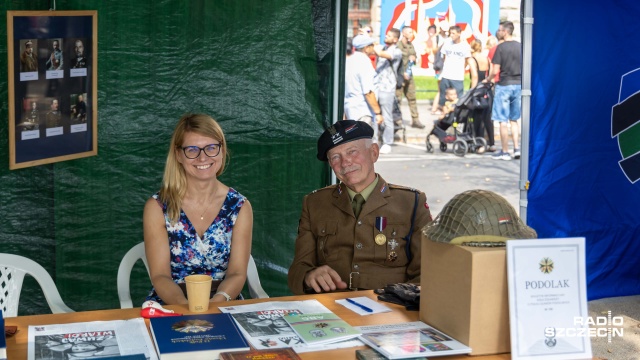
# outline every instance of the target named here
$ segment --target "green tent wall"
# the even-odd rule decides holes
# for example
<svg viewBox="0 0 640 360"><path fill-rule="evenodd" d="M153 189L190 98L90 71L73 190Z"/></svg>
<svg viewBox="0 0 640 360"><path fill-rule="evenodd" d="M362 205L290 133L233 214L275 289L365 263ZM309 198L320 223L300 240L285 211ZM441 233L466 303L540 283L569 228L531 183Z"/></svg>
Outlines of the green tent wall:
<svg viewBox="0 0 640 360"><path fill-rule="evenodd" d="M223 1L119 0L58 1L55 10L98 10L98 156L10 171L8 167L8 125L6 119L0 126L0 252L24 255L43 265L53 277L65 302L76 311L119 307L116 285L118 264L126 251L142 240L142 211L145 200L158 190L172 130L179 117L186 112L202 112L212 115L225 130L232 161L220 179L249 198L254 208L253 250L264 288L272 296L289 295L285 277L291 260L303 195L327 184L329 177L329 168L315 159L316 140L333 111L331 103L334 50L333 46L336 5L346 14L346 1L322 0ZM49 313L48 308L36 282L27 278L23 289L19 314ZM151 285L142 263L134 268L131 288L135 306L140 306ZM48 10L51 5L49 0L2 1L1 10ZM0 72L0 118L8 119L7 70ZM0 28L0 68L7 69L6 20Z"/></svg>

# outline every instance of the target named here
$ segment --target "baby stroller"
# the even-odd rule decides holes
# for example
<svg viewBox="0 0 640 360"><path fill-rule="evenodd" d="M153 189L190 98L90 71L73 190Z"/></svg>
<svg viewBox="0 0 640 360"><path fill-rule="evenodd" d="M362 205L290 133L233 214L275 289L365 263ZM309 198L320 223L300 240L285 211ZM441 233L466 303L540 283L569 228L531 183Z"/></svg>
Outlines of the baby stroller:
<svg viewBox="0 0 640 360"><path fill-rule="evenodd" d="M462 157L468 152L482 154L487 148L487 141L482 137L476 137L474 128L472 115L478 114L482 111L491 111L493 100L493 83L489 82L476 84L476 87L466 92L458 101L453 111L442 119L435 122L432 130L426 138L426 151L432 153L433 151L433 146L430 142L430 136L436 136L440 142L440 150L443 152L447 151L448 144L453 144L452 149L455 155ZM446 130L453 126L453 134L448 134Z"/></svg>

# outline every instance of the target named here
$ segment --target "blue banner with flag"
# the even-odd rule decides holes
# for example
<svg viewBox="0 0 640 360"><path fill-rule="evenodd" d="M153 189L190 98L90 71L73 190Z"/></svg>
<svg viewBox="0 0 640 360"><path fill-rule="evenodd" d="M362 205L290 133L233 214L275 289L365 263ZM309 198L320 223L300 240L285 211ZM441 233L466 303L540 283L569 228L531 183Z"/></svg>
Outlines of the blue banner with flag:
<svg viewBox="0 0 640 360"><path fill-rule="evenodd" d="M602 2L535 0L533 4L534 15L531 77L532 85L529 158L528 224L536 230L541 238L586 236L588 299L640 294L640 181L640 104L640 53L630 41L634 33L640 33L640 2L617 0Z"/></svg>

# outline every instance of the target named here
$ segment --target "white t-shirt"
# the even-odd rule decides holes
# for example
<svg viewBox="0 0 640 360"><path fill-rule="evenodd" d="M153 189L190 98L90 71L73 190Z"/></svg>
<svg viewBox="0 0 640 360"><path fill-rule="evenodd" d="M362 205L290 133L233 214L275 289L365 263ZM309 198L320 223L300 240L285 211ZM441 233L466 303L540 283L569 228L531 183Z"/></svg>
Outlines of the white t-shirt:
<svg viewBox="0 0 640 360"><path fill-rule="evenodd" d="M469 45L466 41L462 40L456 44L450 41L444 44L441 51L445 57L444 62L443 69L441 73L441 78L445 78L451 80L464 80L466 62L466 58L471 57L471 50Z"/></svg>
<svg viewBox="0 0 640 360"><path fill-rule="evenodd" d="M345 91L344 108L347 119L357 120L366 115L370 116L374 116L365 99L365 94L375 90L374 85L374 78L376 73L373 67L371 60L363 53L355 50L354 53L346 59L345 68Z"/></svg>

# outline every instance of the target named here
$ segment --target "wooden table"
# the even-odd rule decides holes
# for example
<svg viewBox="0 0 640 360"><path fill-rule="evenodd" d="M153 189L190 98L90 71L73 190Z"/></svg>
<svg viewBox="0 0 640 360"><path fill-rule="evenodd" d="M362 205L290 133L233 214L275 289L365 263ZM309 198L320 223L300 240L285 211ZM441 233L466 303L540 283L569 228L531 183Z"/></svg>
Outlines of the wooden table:
<svg viewBox="0 0 640 360"><path fill-rule="evenodd" d="M111 320L119 320L140 317L140 307L132 309L119 309L90 311L60 314L53 314L13 317L5 318L5 325L19 326L17 334L7 339L7 354L9 360L27 360L28 325L38 325ZM251 299L240 301L232 301L224 304L225 306L236 304L247 304L271 301L290 301L316 299L340 317L353 326L406 322L419 320L419 313L415 311L406 311L403 306L387 303L383 303L394 311L391 312L362 316L336 303L335 300L350 297L367 296L377 301L376 295L371 291L360 291L358 292L347 292L312 295L282 297L262 299ZM326 359L340 360L345 359L355 359L355 349L365 349L365 346L353 348L339 349L317 352L303 353L299 355L305 360ZM440 357L444 360L464 359L495 360L510 359L509 353L489 356L475 356L459 355ZM187 305L170 305L165 307L184 314L190 314ZM211 314L220 312L215 304L208 309ZM437 358L431 355L431 359Z"/></svg>

